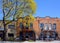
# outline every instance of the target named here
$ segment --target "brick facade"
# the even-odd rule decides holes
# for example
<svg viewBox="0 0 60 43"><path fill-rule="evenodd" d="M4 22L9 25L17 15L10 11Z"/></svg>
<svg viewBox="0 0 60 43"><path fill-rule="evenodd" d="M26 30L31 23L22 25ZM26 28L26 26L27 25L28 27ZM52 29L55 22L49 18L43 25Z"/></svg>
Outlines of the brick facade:
<svg viewBox="0 0 60 43"><path fill-rule="evenodd" d="M44 23L45 25L45 23L49 24L49 23L53 24L56 23L56 31L60 37L60 18L53 18L46 16L48 17L42 17L44 18L40 17L37 17L33 23L33 25L34 29L33 27L34 30L37 34L38 36L41 32L41 29L39 25L40 23Z"/></svg>

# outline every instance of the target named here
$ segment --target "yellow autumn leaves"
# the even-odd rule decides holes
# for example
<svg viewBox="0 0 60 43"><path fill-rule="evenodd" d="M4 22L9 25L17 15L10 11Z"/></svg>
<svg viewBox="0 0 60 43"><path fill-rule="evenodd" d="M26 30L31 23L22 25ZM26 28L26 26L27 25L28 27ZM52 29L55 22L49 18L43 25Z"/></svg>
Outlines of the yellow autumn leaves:
<svg viewBox="0 0 60 43"><path fill-rule="evenodd" d="M34 1L35 0L25 0L25 1L28 5L26 5L27 9L25 10L28 12L27 10L29 5L29 9L32 11L32 12L27 15L23 17L21 15L23 15L23 9L22 11L20 10L20 19L17 20L18 24L21 22L25 25L24 26L28 25L29 27L31 22L32 24L34 20L33 14L35 13L36 9L36 5ZM19 16L16 17L19 18ZM25 7L25 6L24 5L24 7ZM25 15L25 14L24 13L24 15ZM27 24L26 25L26 23L27 23Z"/></svg>
<svg viewBox="0 0 60 43"><path fill-rule="evenodd" d="M22 18L21 16L17 21L18 23L22 22L24 25L25 26L26 26L26 22L29 27L31 22L32 24L34 20L34 18L31 14L29 15L28 15Z"/></svg>
<svg viewBox="0 0 60 43"><path fill-rule="evenodd" d="M19 8L15 16L17 18L24 16L31 15L29 14L33 15L35 13L36 9L36 5L34 1L35 0L20 0L23 4L20 6L16 6ZM23 3L24 2L26 3Z"/></svg>
<svg viewBox="0 0 60 43"><path fill-rule="evenodd" d="M31 10L32 8L33 13L35 13L36 9L36 5L34 1L35 0L30 0L31 3L30 4Z"/></svg>

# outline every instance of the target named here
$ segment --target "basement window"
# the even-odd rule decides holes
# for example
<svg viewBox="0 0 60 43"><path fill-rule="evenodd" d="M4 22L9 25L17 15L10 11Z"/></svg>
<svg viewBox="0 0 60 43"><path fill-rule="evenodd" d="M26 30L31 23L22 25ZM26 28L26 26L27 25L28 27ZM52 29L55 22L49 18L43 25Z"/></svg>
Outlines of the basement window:
<svg viewBox="0 0 60 43"><path fill-rule="evenodd" d="M12 33L8 33L8 37L14 37L14 34Z"/></svg>

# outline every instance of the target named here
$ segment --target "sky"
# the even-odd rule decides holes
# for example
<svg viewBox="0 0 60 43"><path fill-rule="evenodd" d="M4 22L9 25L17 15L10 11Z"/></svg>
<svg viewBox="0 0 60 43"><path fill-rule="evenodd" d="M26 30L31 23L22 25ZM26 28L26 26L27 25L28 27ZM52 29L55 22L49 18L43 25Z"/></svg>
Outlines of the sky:
<svg viewBox="0 0 60 43"><path fill-rule="evenodd" d="M36 15L34 16L46 17L44 16L56 17L60 18L60 0L35 0L35 1L37 5Z"/></svg>
<svg viewBox="0 0 60 43"><path fill-rule="evenodd" d="M42 17L48 16L52 17L56 17L60 18L60 0L35 0L37 9L36 8L36 12L34 16L37 17L37 16ZM0 19L1 21L3 17L2 6L2 0L0 0Z"/></svg>

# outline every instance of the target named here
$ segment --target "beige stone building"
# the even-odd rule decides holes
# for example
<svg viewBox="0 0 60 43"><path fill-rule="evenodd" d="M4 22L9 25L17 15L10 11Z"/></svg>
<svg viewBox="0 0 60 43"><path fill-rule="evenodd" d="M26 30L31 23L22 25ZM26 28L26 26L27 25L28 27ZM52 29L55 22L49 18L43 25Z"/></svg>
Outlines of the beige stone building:
<svg viewBox="0 0 60 43"><path fill-rule="evenodd" d="M12 22L6 25L6 30L7 30L6 35L7 41L11 36L14 40L16 37L16 23L17 22L13 21Z"/></svg>

